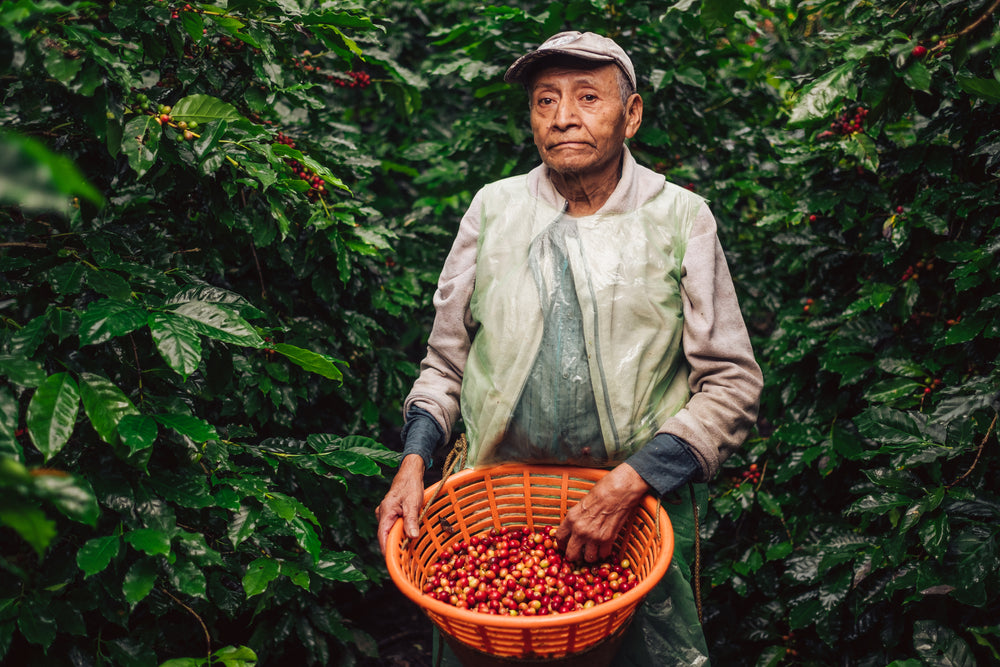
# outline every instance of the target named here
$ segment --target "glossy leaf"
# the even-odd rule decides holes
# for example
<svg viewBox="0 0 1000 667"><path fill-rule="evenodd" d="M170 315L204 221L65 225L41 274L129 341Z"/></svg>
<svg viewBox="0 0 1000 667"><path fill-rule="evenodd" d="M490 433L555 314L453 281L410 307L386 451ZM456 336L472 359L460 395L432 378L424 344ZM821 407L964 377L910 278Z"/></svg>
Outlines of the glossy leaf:
<svg viewBox="0 0 1000 667"><path fill-rule="evenodd" d="M0 503L0 525L6 526L12 529L34 549L40 559L56 535L56 524L46 516L43 511L35 507L20 505L6 506Z"/></svg>
<svg viewBox="0 0 1000 667"><path fill-rule="evenodd" d="M130 605L134 605L146 598L155 586L157 578L157 568L155 562L149 559L137 560L130 568L123 579L122 590L126 600Z"/></svg>
<svg viewBox="0 0 1000 667"><path fill-rule="evenodd" d="M808 85L800 94L799 98L789 117L790 124L798 124L828 117L836 106L844 97L848 97L854 84L852 76L856 63L848 62L834 68L824 75Z"/></svg>
<svg viewBox="0 0 1000 667"><path fill-rule="evenodd" d="M38 386L29 403L26 416L27 425L32 441L47 460L58 454L68 441L75 428L80 401L80 390L71 376L67 373L58 373L50 376Z"/></svg>
<svg viewBox="0 0 1000 667"><path fill-rule="evenodd" d="M978 662L967 643L953 631L946 627L941 626L932 621L917 621L914 630L914 648L923 659L938 665L950 667L976 667Z"/></svg>
<svg viewBox="0 0 1000 667"><path fill-rule="evenodd" d="M79 332L81 345L96 345L107 341L112 338L125 335L138 329L147 324L147 312L134 304L111 299L105 299L92 304L81 314Z"/></svg>
<svg viewBox="0 0 1000 667"><path fill-rule="evenodd" d="M241 117L238 111L230 104L210 95L196 94L184 97L177 101L173 106L171 113L172 118L177 121L205 123L217 120L237 120Z"/></svg>
<svg viewBox="0 0 1000 667"><path fill-rule="evenodd" d="M42 366L39 362L11 355L0 355L0 373L13 382L28 387L37 387L45 380L46 375Z"/></svg>
<svg viewBox="0 0 1000 667"><path fill-rule="evenodd" d="M234 548L238 547L245 540L252 535L260 518L261 510L255 506L249 505L244 505L234 516L229 524L228 533L228 537Z"/></svg>
<svg viewBox="0 0 1000 667"><path fill-rule="evenodd" d="M0 388L0 457L5 456L20 461L23 455L22 449L17 439L17 430L19 406L11 393L5 388Z"/></svg>
<svg viewBox="0 0 1000 667"><path fill-rule="evenodd" d="M181 304L172 312L176 315L188 319L198 333L224 342L255 347L263 346L263 340L251 326L233 310L225 306L215 303L199 301L190 301Z"/></svg>
<svg viewBox="0 0 1000 667"><path fill-rule="evenodd" d="M180 414L158 414L153 417L162 425L175 430L185 436L200 444L219 437L214 427L206 421L190 415Z"/></svg>
<svg viewBox="0 0 1000 667"><path fill-rule="evenodd" d="M103 571L110 565L111 560L118 556L120 545L120 539L117 534L103 537L93 538L84 543L77 552L76 559L77 565L84 573L88 577Z"/></svg>
<svg viewBox="0 0 1000 667"><path fill-rule="evenodd" d="M118 423L117 431L122 443L134 453L151 448L159 434L156 421L151 417L139 414L125 414Z"/></svg>
<svg viewBox="0 0 1000 667"><path fill-rule="evenodd" d="M45 470L37 470L34 475L33 491L36 496L48 502L69 519L95 527L100 513L99 507L92 486L86 479L70 475L61 471Z"/></svg>
<svg viewBox="0 0 1000 667"><path fill-rule="evenodd" d="M155 528L138 528L123 535L124 540L137 550L151 556L171 554L171 536L165 531Z"/></svg>
<svg viewBox="0 0 1000 667"><path fill-rule="evenodd" d="M335 581L360 581L366 578L364 573L359 570L354 561L354 554L339 552L324 551L317 562L313 566L312 570L321 577Z"/></svg>
<svg viewBox="0 0 1000 667"><path fill-rule="evenodd" d="M283 355L291 361L308 371L318 374L326 378L339 382L343 380L343 373L336 365L338 361L328 356L312 352L308 350L282 343L278 343L273 346L275 351Z"/></svg>
<svg viewBox="0 0 1000 667"><path fill-rule="evenodd" d="M167 566L168 577L171 584L175 589L188 596L206 599L206 580L204 572L194 563L189 560L182 560Z"/></svg>
<svg viewBox="0 0 1000 667"><path fill-rule="evenodd" d="M121 389L103 377L95 374L83 373L80 377L81 381L80 392L84 408L96 432L105 442L110 443L117 441L117 427L122 418L128 415L139 415L138 411Z"/></svg>
<svg viewBox="0 0 1000 667"><path fill-rule="evenodd" d="M126 123L122 137L122 149L137 177L141 178L147 173L156 161L162 132L161 124L150 115L141 114Z"/></svg>
<svg viewBox="0 0 1000 667"><path fill-rule="evenodd" d="M250 563L243 578L242 582L243 588L248 598L263 593L271 582L279 576L280 565L278 561L270 558L263 557L256 559Z"/></svg>
<svg viewBox="0 0 1000 667"><path fill-rule="evenodd" d="M187 318L178 317L168 312L150 313L148 324L154 341L160 354L172 369L182 376L186 378L197 369L202 360L202 347L200 339L194 327Z"/></svg>

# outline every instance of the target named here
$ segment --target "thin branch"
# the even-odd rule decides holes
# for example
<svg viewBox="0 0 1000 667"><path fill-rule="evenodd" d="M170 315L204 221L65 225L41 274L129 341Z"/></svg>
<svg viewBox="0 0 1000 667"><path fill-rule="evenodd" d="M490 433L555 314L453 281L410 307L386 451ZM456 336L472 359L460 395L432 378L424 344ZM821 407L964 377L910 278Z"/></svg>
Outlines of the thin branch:
<svg viewBox="0 0 1000 667"><path fill-rule="evenodd" d="M948 40L963 36L973 31L989 17L994 12L1000 7L1000 0L995 0L993 4L977 19L972 23L956 33L942 37L942 40Z"/></svg>
<svg viewBox="0 0 1000 667"><path fill-rule="evenodd" d="M140 399L144 401L143 394L143 387L142 368L135 339L133 335L129 333L129 339L131 343L133 353L137 372L138 387Z"/></svg>
<svg viewBox="0 0 1000 667"><path fill-rule="evenodd" d="M165 589L159 589L163 592L175 602L195 617L202 629L206 640L206 655L210 662L211 660L211 638L208 630L202 618L190 607L184 603L169 591Z"/></svg>
<svg viewBox="0 0 1000 667"><path fill-rule="evenodd" d="M48 247L45 243L24 242L0 242L0 247L23 247L44 249Z"/></svg>
<svg viewBox="0 0 1000 667"><path fill-rule="evenodd" d="M979 461L983 452L986 443L992 433L997 423L998 413L995 412L993 419L979 445L975 459L967 470L959 477L945 487L946 489L950 489L972 473Z"/></svg>

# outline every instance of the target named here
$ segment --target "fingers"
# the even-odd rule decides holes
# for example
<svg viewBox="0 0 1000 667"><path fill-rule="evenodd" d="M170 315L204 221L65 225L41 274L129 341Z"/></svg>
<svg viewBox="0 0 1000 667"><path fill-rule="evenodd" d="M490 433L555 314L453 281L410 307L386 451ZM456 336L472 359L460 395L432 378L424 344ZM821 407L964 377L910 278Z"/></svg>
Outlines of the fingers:
<svg viewBox="0 0 1000 667"><path fill-rule="evenodd" d="M376 516L378 520L378 525L377 534L380 548L383 553L385 553L388 535L393 525L400 515L400 512L388 511L383 510L383 506L381 505L376 510ZM383 500L383 505L386 503Z"/></svg>
<svg viewBox="0 0 1000 667"><path fill-rule="evenodd" d="M378 522L377 535L381 551L385 553L389 533L396 521L402 517L404 524L404 534L413 540L419 537L418 518L423 499L423 463L419 456L412 455L407 457L394 479L389 491L375 511Z"/></svg>

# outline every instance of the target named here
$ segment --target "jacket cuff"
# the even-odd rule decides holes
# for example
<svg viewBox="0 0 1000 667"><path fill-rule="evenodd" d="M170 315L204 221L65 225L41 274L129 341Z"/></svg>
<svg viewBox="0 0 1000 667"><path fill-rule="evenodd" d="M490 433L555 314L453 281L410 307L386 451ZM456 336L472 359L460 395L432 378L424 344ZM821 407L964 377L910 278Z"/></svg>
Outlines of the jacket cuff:
<svg viewBox="0 0 1000 667"><path fill-rule="evenodd" d="M625 460L660 497L679 488L695 478L702 468L690 449L690 445L683 439L668 433L659 433L641 449Z"/></svg>
<svg viewBox="0 0 1000 667"><path fill-rule="evenodd" d="M403 444L403 457L412 454L418 454L424 461L427 468L431 467L433 451L445 441L445 435L443 429L429 412L413 405L407 412L406 420L401 432L401 437Z"/></svg>

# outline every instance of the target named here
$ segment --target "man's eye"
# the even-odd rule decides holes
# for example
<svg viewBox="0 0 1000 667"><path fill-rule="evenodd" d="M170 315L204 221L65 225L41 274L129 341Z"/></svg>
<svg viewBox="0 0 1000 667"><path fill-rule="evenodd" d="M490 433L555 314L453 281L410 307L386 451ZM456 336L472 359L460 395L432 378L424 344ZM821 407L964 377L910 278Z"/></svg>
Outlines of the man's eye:
<svg viewBox="0 0 1000 667"><path fill-rule="evenodd" d="M583 100L586 101L591 102L589 101L594 101L597 99L596 95L590 94L588 94L583 96Z"/></svg>
<svg viewBox="0 0 1000 667"><path fill-rule="evenodd" d="M540 105L547 105L552 103L554 99L550 98L546 97L547 98L540 98L537 103Z"/></svg>

